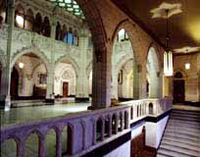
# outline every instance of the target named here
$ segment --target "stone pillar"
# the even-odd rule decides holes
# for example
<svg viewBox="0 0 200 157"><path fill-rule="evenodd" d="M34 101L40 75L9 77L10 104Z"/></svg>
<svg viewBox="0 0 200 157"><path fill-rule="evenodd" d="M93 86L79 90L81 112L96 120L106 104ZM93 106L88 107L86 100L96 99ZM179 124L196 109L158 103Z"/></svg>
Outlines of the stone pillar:
<svg viewBox="0 0 200 157"><path fill-rule="evenodd" d="M157 76L157 72L156 72L152 70L150 72L150 91L149 98L157 98L158 94L158 88L159 76Z"/></svg>
<svg viewBox="0 0 200 157"><path fill-rule="evenodd" d="M157 72L158 80L158 91L157 98L162 98L163 85L162 84L163 73L161 72Z"/></svg>
<svg viewBox="0 0 200 157"><path fill-rule="evenodd" d="M139 94L140 96L139 91L139 74L141 70L141 66L135 62L133 62L133 99L135 100L139 99Z"/></svg>
<svg viewBox="0 0 200 157"><path fill-rule="evenodd" d="M118 71L117 70L119 69L115 69L113 66L112 69L113 70L112 73L112 99L114 99L118 100Z"/></svg>
<svg viewBox="0 0 200 157"><path fill-rule="evenodd" d="M143 99L147 97L146 90L146 67L145 69L146 65L145 63L143 67L141 67L143 66L139 64L138 67L138 76L139 82L138 80L139 84L138 82L139 86L139 99Z"/></svg>
<svg viewBox="0 0 200 157"><path fill-rule="evenodd" d="M2 70L1 88L1 94L2 94L0 98L0 106L3 107L10 108L11 102L10 97L10 93L11 75L11 56L12 46L13 30L14 26L15 8L15 0L8 0L7 3L7 15L8 33L7 46L6 61L6 65Z"/></svg>
<svg viewBox="0 0 200 157"><path fill-rule="evenodd" d="M110 44L105 47L100 47L102 48L95 49L93 57L93 78L92 97L92 106L88 108L90 109L97 109L110 107L111 103L111 58L112 48L111 44Z"/></svg>
<svg viewBox="0 0 200 157"><path fill-rule="evenodd" d="M52 19L50 19L51 31L51 37L50 35L51 41L51 60L50 65L46 68L48 68L47 71L47 84L46 101L48 102L52 102L53 104L54 100L54 78L55 62L54 56L55 48L55 44L56 28L56 20L55 13L56 15L56 10L54 9L52 13L53 13L52 15Z"/></svg>
<svg viewBox="0 0 200 157"><path fill-rule="evenodd" d="M80 55L79 59L79 63L80 67L77 78L76 89L76 100L81 101L89 101L89 77L87 75L86 69L88 61L88 56L89 56L88 52L89 38L86 32L82 32L81 36L79 38ZM91 56L93 55L91 54L90 54Z"/></svg>

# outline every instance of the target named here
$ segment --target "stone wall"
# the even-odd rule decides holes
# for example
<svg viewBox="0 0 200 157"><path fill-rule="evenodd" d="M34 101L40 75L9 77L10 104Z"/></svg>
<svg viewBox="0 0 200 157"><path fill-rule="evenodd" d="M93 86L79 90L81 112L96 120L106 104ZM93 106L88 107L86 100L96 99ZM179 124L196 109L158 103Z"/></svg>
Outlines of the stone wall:
<svg viewBox="0 0 200 157"><path fill-rule="evenodd" d="M200 101L200 80L199 82L200 75L199 70L200 72L200 53L194 53L196 54L184 55L176 55L174 58L174 75L176 72L180 72L183 74L183 78L185 81L185 100L188 101ZM185 69L185 63L190 63L190 69Z"/></svg>

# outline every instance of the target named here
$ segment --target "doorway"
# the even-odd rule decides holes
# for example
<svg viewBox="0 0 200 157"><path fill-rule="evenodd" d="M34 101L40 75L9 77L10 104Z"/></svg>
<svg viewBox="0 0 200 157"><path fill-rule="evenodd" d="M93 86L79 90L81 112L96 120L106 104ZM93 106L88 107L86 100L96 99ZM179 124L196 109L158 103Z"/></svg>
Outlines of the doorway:
<svg viewBox="0 0 200 157"><path fill-rule="evenodd" d="M0 95L1 93L1 77L2 73L1 68L1 64L0 67Z"/></svg>
<svg viewBox="0 0 200 157"><path fill-rule="evenodd" d="M174 103L183 103L185 100L185 81L182 73L180 72L176 72L174 76L173 85L173 93Z"/></svg>
<svg viewBox="0 0 200 157"><path fill-rule="evenodd" d="M63 82L63 97L67 97L68 95L68 91L69 83L67 82Z"/></svg>
<svg viewBox="0 0 200 157"><path fill-rule="evenodd" d="M180 103L184 102L185 98L185 81L183 80L174 80L173 83L173 88L174 90L173 91L174 103Z"/></svg>
<svg viewBox="0 0 200 157"><path fill-rule="evenodd" d="M11 86L10 93L13 99L15 99L18 95L18 85L19 75L17 70L14 66L12 73L11 74Z"/></svg>

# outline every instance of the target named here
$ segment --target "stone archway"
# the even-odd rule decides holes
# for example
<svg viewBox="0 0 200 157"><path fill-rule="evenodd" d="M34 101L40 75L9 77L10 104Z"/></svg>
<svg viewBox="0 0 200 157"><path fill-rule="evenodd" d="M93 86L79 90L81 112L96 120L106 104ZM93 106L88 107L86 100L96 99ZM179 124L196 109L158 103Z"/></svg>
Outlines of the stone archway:
<svg viewBox="0 0 200 157"><path fill-rule="evenodd" d="M18 77L18 89L19 87L18 93L19 99L23 98L24 99L45 99L47 90L48 82L47 80L48 72L47 68L49 63L48 63L46 59L44 62L44 56L40 53L28 51L24 51L16 55L11 64L13 68L13 70L16 69L18 69L18 73L20 74ZM12 76L11 75L11 80L13 80ZM12 91L12 86L11 89Z"/></svg>
<svg viewBox="0 0 200 157"><path fill-rule="evenodd" d="M88 22L88 25L90 29L94 43L93 67L93 80L92 95L93 93L92 101L92 105L91 109L94 108L96 109L101 108L108 107L111 105L110 94L110 82L111 84L110 75L109 75L111 71L110 62L110 55L111 49L108 44L107 37L102 18L99 9L95 0L77 0L77 2L82 10Z"/></svg>
<svg viewBox="0 0 200 157"><path fill-rule="evenodd" d="M22 50L18 50L14 55L11 61L11 67L13 67L16 62L16 60L22 56L23 55L29 53L31 53L37 56L42 59L42 60L44 63L47 70L47 74L49 71L49 69L48 68L50 64L49 60L47 58L44 53L39 50L38 48L34 47L29 47L31 48L27 48Z"/></svg>
<svg viewBox="0 0 200 157"><path fill-rule="evenodd" d="M123 58L120 60L122 60L120 64L121 64L122 67L122 63L128 61L126 60L125 60L127 56L130 60L130 57L133 61L133 66L132 66L134 78L133 83L133 90L134 92L132 98L135 99L139 99L140 93L139 86L140 88L139 78L139 74L141 71L141 57L139 52L140 52L139 46L141 45L135 43L139 42L137 40L138 35L132 30L136 30L135 29L132 24L127 20L123 20L125 21L120 22L116 28L112 37L113 45L113 48L114 46L116 42L116 37L117 37L119 32L124 29L125 33L126 33L125 35L127 39L125 39L125 42L129 41L129 50L131 53L131 55L124 56L124 60ZM113 49L113 53L115 51L114 48ZM119 66L119 64L116 64L116 66ZM118 72L121 69L118 69L117 74ZM126 52L128 50L123 50ZM113 56L115 54L112 54L112 58ZM116 92L115 94L112 95L116 95ZM115 85L111 86L114 87L114 86ZM134 33L136 34L133 34Z"/></svg>
<svg viewBox="0 0 200 157"><path fill-rule="evenodd" d="M173 80L173 102L176 103L183 103L185 100L185 78L184 73L180 72L182 71L178 71L176 72L175 72Z"/></svg>
<svg viewBox="0 0 200 157"><path fill-rule="evenodd" d="M11 85L10 94L12 98L13 99L17 99L18 95L19 81L19 74L16 68L14 66L11 74Z"/></svg>
<svg viewBox="0 0 200 157"><path fill-rule="evenodd" d="M159 60L156 49L154 47L150 47L148 52L147 59L146 70L147 68L147 72L146 76L147 75L146 79L147 81L147 85L149 85L150 86L146 88L150 90L149 91L148 97L151 98L156 98L161 97L161 94L158 93L162 93L161 87L161 83L162 77L160 77L160 71Z"/></svg>
<svg viewBox="0 0 200 157"><path fill-rule="evenodd" d="M72 62L67 58L63 58L58 64L57 62L54 72L55 76L54 77L54 91L55 95L61 95L65 97L70 96L75 96L76 94L76 87L77 79L78 75L76 70L77 70Z"/></svg>

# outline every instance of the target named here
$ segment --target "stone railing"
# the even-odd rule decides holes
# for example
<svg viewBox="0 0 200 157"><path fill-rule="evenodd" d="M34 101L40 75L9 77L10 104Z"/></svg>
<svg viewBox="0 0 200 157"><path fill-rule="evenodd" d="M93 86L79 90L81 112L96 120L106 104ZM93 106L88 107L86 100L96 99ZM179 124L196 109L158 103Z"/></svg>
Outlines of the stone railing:
<svg viewBox="0 0 200 157"><path fill-rule="evenodd" d="M1 126L1 137L0 142L2 144L8 140L12 139L16 142L17 148L16 153L18 157L22 157L27 156L25 152L27 138L32 134L37 134L39 141L39 148L38 153L40 157L45 157L45 140L48 133L52 128L56 134L56 156L58 157L62 156L62 145L63 141L62 134L64 130L63 128L67 126L67 152L66 150L68 156L80 156L116 138L131 130L129 128L132 121L136 121L146 116L158 116L172 108L172 100L167 98L163 99L147 99L130 101L121 103L121 106L113 107L99 110L82 112L74 114L70 114L65 116L48 119L44 119L40 121L34 122L29 122L25 124L20 124L12 126Z"/></svg>
<svg viewBox="0 0 200 157"><path fill-rule="evenodd" d="M170 98L164 98L162 99L148 99L134 100L121 103L119 104L122 105L126 105L130 106L130 120L133 121L137 121L137 120L147 116L151 116L156 117L167 111L172 109L172 99Z"/></svg>
<svg viewBox="0 0 200 157"><path fill-rule="evenodd" d="M108 140L109 138L113 139L118 133L123 132L127 132L124 130L129 130L129 106L121 106L119 107L115 107L107 109L97 110L92 112L88 111L86 112L82 112L78 114L73 114L61 117L55 117L57 118L43 120L36 122L31 122L24 124L19 124L14 126L6 127L1 127L1 145L7 140L11 139L15 141L17 146L17 153L16 153L18 157L23 157L28 155L25 152L27 138L32 134L37 134L39 141L39 149L38 153L40 157L45 157L45 140L46 136L51 129L54 129L56 136L56 156L58 157L62 156L62 138L63 128L67 126L67 135L68 139L67 144L67 155L71 156L83 154L88 149L96 148L100 144L106 139Z"/></svg>
<svg viewBox="0 0 200 157"><path fill-rule="evenodd" d="M41 49L51 49L51 39L50 37L46 37L35 32L15 27L14 26L13 33L13 42L17 44L16 45L20 44L24 46L22 47L30 47L31 44L35 44L36 45ZM70 45L61 41L55 40L53 40L55 47L56 50L62 51L66 53L66 49L67 51L68 52L78 52L80 51L78 46L72 45ZM8 25L4 23L0 29L0 40L5 40L5 42L7 42L8 32L7 33Z"/></svg>

